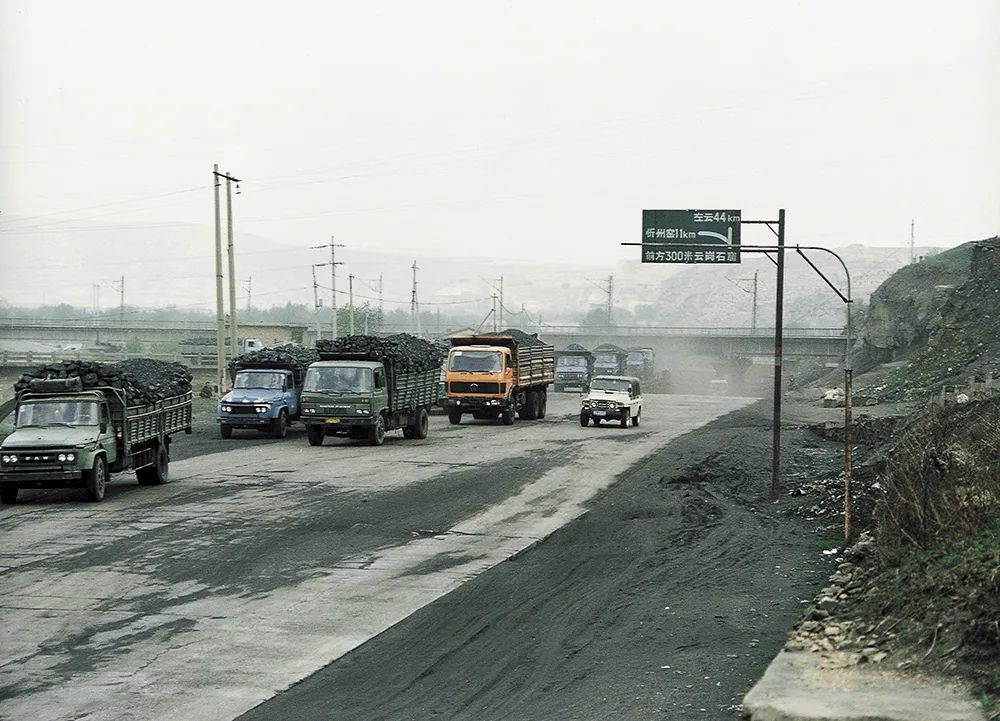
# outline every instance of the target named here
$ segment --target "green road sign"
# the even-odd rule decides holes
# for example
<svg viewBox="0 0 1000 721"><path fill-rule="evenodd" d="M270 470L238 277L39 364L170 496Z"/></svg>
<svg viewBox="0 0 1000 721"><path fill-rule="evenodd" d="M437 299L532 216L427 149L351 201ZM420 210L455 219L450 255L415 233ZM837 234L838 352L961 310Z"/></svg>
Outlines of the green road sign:
<svg viewBox="0 0 1000 721"><path fill-rule="evenodd" d="M740 263L740 210L642 210L642 263Z"/></svg>

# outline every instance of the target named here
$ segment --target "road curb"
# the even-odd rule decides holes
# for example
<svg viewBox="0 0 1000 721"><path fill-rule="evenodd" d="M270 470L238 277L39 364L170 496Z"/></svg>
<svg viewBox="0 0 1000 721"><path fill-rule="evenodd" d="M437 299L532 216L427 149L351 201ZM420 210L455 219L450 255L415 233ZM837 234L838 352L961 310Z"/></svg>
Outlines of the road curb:
<svg viewBox="0 0 1000 721"><path fill-rule="evenodd" d="M762 677L744 698L744 714L752 721L984 721L985 714L966 689L940 680L907 676L888 668L855 665L847 652L818 653L781 651L773 660Z"/></svg>

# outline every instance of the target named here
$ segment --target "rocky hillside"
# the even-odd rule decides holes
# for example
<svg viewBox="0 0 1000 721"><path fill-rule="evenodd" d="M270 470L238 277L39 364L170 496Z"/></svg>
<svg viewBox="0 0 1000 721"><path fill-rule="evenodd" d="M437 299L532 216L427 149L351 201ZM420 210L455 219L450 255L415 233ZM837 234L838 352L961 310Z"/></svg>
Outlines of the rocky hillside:
<svg viewBox="0 0 1000 721"><path fill-rule="evenodd" d="M939 390L944 385L987 379L1000 371L1000 237L968 243L899 270L874 292L860 336L861 347L856 368L860 371L871 370L881 362L907 361L870 383L869 393L884 398L910 398Z"/></svg>

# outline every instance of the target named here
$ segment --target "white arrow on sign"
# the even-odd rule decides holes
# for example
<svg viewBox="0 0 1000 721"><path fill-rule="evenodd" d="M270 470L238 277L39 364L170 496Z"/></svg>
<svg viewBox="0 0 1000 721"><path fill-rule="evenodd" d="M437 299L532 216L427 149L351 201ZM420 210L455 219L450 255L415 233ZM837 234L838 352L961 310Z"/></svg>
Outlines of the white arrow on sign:
<svg viewBox="0 0 1000 721"><path fill-rule="evenodd" d="M732 226L728 226L728 237L716 232L708 231L698 231L696 235L717 238L731 247L733 243L732 232L733 234Z"/></svg>

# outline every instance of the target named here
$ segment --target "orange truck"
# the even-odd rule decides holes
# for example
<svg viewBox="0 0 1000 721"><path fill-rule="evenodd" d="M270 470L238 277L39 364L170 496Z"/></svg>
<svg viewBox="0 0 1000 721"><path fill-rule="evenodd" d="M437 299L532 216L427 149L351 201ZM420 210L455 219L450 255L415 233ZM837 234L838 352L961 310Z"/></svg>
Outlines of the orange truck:
<svg viewBox="0 0 1000 721"><path fill-rule="evenodd" d="M513 425L516 415L524 421L545 418L548 386L555 381L554 347L539 340L536 334L528 334L515 330L508 330L495 334L453 337L446 366L446 394L444 402L451 424L459 424L463 415L467 413L476 419L500 419L504 425Z"/></svg>

